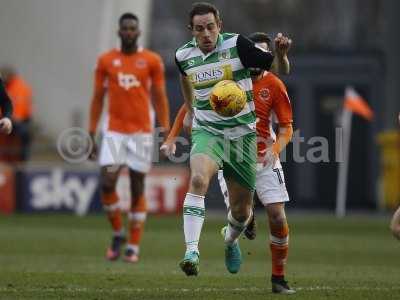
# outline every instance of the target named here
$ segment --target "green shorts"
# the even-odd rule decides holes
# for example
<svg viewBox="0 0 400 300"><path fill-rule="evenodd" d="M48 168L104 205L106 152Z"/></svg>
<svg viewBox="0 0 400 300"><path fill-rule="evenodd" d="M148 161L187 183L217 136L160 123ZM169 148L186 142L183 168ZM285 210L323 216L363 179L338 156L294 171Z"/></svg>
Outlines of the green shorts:
<svg viewBox="0 0 400 300"><path fill-rule="evenodd" d="M254 192L255 188L256 172L256 158L257 154L256 135L254 132L243 136L237 139L231 140L200 129L192 130L192 143L191 156L197 154L204 154L208 156L217 163L220 168L223 169L224 176L230 177L234 178L237 182L251 191Z"/></svg>

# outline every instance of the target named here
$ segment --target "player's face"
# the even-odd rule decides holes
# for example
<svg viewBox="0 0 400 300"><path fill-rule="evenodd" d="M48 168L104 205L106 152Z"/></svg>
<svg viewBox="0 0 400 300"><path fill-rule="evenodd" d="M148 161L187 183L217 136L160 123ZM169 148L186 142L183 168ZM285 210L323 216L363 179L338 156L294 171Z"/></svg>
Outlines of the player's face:
<svg viewBox="0 0 400 300"><path fill-rule="evenodd" d="M216 19L213 13L209 13L204 15L197 15L193 16L192 23L193 24L191 28L192 33L196 40L200 49L204 53L209 53L215 49L218 38L221 28L221 21L217 20Z"/></svg>
<svg viewBox="0 0 400 300"><path fill-rule="evenodd" d="M259 68L250 68L250 75L253 77L257 77L261 75L261 74L265 71ZM267 43L266 42L262 42L260 43L256 43L256 46L265 50L269 51L269 48Z"/></svg>
<svg viewBox="0 0 400 300"><path fill-rule="evenodd" d="M121 40L123 47L131 47L136 45L138 37L139 37L140 33L139 27L137 21L133 19L126 19L121 22L119 30L119 36Z"/></svg>

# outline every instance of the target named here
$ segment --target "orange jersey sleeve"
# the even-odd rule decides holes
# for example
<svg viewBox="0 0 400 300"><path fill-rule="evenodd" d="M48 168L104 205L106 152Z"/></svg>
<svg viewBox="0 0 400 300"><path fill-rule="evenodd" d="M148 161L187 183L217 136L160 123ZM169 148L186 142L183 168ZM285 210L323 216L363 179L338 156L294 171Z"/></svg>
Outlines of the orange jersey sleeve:
<svg viewBox="0 0 400 300"><path fill-rule="evenodd" d="M171 130L167 138L167 142L173 142L175 138L179 135L183 127L183 123L187 110L186 106L184 103L179 110L174 122Z"/></svg>
<svg viewBox="0 0 400 300"><path fill-rule="evenodd" d="M154 57L151 64L151 76L152 84L155 86L165 86L165 74L163 61L159 55L154 55Z"/></svg>
<svg viewBox="0 0 400 300"><path fill-rule="evenodd" d="M275 113L277 117L279 124L287 124L293 122L292 109L289 97L285 86L283 82L278 78L274 75L274 83L272 91L272 109Z"/></svg>
<svg viewBox="0 0 400 300"><path fill-rule="evenodd" d="M19 76L14 76L7 85L6 88L8 94L12 102L13 106L13 118L18 121L23 121L29 119L32 115L32 90L30 86Z"/></svg>
<svg viewBox="0 0 400 300"><path fill-rule="evenodd" d="M153 95L153 99L154 107L158 121L161 127L169 131L170 127L169 109L169 105L166 90L165 84L164 67L161 57L157 55L155 55L152 61L151 68L151 78L153 89L152 88Z"/></svg>
<svg viewBox="0 0 400 300"><path fill-rule="evenodd" d="M106 71L104 65L103 60L101 56L98 60L95 71L94 86L94 90L92 98L90 110L89 125L89 133L93 133L96 131L103 107L103 100L105 92Z"/></svg>

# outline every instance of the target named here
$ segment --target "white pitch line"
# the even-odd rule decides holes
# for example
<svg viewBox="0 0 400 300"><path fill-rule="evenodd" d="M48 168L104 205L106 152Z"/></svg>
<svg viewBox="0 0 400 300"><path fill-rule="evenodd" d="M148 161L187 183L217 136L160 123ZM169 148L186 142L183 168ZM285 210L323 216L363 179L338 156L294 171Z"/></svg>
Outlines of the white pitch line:
<svg viewBox="0 0 400 300"><path fill-rule="evenodd" d="M269 287L261 288L256 287L246 288L212 288L214 287L206 288L196 288L192 289L184 288L132 288L110 289L103 289L80 287L70 287L32 288L24 288L20 289L16 287L0 287L0 293L3 292L46 292L50 293L63 291L68 292L91 292L102 291L111 293L128 292L136 293L157 292L175 292L184 293L197 292L201 293L220 292L254 292L269 291ZM400 291L400 287L379 287L357 286L352 287L334 286L310 286L306 287L293 287L298 291L327 291L342 290L365 291Z"/></svg>

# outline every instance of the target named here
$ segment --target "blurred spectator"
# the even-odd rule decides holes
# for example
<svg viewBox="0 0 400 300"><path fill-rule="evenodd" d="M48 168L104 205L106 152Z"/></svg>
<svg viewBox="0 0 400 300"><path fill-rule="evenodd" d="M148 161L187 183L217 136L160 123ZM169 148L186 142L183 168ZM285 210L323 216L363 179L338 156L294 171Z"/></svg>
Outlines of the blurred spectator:
<svg viewBox="0 0 400 300"><path fill-rule="evenodd" d="M32 108L32 92L31 88L13 68L9 66L2 66L0 70L6 90L12 102L14 110L13 109L12 119L14 128L11 135L0 134L0 161L17 162L26 161L29 157L31 141L31 130Z"/></svg>

